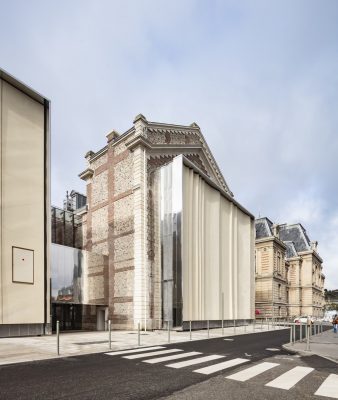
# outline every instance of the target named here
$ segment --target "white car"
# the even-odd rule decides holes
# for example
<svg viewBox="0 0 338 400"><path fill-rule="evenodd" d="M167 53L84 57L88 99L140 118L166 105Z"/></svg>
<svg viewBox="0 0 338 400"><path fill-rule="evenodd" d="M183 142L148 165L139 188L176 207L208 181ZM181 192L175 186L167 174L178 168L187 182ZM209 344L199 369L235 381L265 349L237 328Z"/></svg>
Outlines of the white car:
<svg viewBox="0 0 338 400"><path fill-rule="evenodd" d="M299 316L294 319L294 323L298 323L298 324L302 323L303 324L307 324L308 320L308 316ZM314 323L315 319L313 317L309 316L311 323Z"/></svg>

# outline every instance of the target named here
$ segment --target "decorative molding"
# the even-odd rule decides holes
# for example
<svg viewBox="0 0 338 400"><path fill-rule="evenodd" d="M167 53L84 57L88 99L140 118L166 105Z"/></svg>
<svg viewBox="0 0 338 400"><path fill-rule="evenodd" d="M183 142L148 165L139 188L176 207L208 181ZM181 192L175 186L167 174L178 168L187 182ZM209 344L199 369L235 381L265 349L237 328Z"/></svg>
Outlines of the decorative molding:
<svg viewBox="0 0 338 400"><path fill-rule="evenodd" d="M152 148L152 144L144 137L140 135L139 135L134 138L127 142L126 141L126 146L129 150L133 151L137 146L143 146L150 149Z"/></svg>
<svg viewBox="0 0 338 400"><path fill-rule="evenodd" d="M93 177L94 172L95 171L89 168L88 168L82 172L77 176L81 177L79 178L86 181L87 180Z"/></svg>

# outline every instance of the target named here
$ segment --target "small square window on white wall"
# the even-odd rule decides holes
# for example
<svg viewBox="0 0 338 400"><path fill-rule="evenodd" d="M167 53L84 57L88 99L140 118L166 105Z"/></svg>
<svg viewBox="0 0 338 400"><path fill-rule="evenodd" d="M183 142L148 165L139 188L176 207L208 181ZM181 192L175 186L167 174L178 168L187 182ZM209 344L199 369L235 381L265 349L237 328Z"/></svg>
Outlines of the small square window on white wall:
<svg viewBox="0 0 338 400"><path fill-rule="evenodd" d="M12 246L12 281L14 282L32 284L34 283L34 252L33 250L16 247Z"/></svg>

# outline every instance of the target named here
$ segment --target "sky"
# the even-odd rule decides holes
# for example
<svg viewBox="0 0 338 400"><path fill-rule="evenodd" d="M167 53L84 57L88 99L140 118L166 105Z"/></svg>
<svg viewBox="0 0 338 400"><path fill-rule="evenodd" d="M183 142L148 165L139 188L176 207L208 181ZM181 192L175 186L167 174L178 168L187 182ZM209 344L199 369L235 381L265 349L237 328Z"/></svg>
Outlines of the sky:
<svg viewBox="0 0 338 400"><path fill-rule="evenodd" d="M324 262L327 289L338 289L338 2L334 0L233 1L157 0L116 1L112 0L59 0L54 2L35 0L0 0L0 67L10 73L50 99L52 103L52 203L61 207L67 189L85 192L85 184L77 176L85 167L84 155L89 150L97 151L106 144L106 134L114 129L121 133L131 127L135 116L141 112L148 120L186 125L198 123L235 198L256 216L266 216L276 223L302 223L311 239L319 242L318 250Z"/></svg>

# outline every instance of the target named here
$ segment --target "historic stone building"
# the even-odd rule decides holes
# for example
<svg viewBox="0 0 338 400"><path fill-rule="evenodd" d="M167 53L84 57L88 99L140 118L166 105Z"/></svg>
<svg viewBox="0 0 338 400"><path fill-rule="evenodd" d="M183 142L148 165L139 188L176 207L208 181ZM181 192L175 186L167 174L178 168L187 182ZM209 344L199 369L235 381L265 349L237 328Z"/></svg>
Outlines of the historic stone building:
<svg viewBox="0 0 338 400"><path fill-rule="evenodd" d="M322 265L323 261L318 252L318 242L310 240L303 226L299 224L286 224L280 225L280 238L288 245L287 255L290 265L289 270L290 294L289 299L290 315L311 315L315 317L319 317L323 316L324 298L324 285L325 277L322 271L323 269Z"/></svg>
<svg viewBox="0 0 338 400"><path fill-rule="evenodd" d="M92 283L101 295L96 301L107 306L107 318L111 319L115 328L136 328L139 321L143 328L161 328L168 321L175 326L180 326L191 319L202 326L206 320L217 321L224 319L251 319L254 315L254 218L234 198L197 124L186 126L150 122L143 116L138 114L131 129L122 134L113 131L107 135L107 145L95 153L90 151L86 154L87 168L78 176L86 182L88 207L83 216L84 250L108 256L108 269L98 268L91 273Z"/></svg>
<svg viewBox="0 0 338 400"><path fill-rule="evenodd" d="M260 218L255 221L256 229L256 244L255 248L256 264L256 309L260 312L259 316L271 318L278 317L284 317L288 316L288 271L289 265L286 259L286 245L279 237L279 227L275 225L267 218Z"/></svg>
<svg viewBox="0 0 338 400"><path fill-rule="evenodd" d="M324 297L324 283L325 277L322 272L322 260L317 251L317 242L311 242L302 224L287 225L289 224L275 225L267 218L260 218L255 221L256 230L256 309L260 311L263 317L278 317L308 315L318 317L323 315Z"/></svg>

